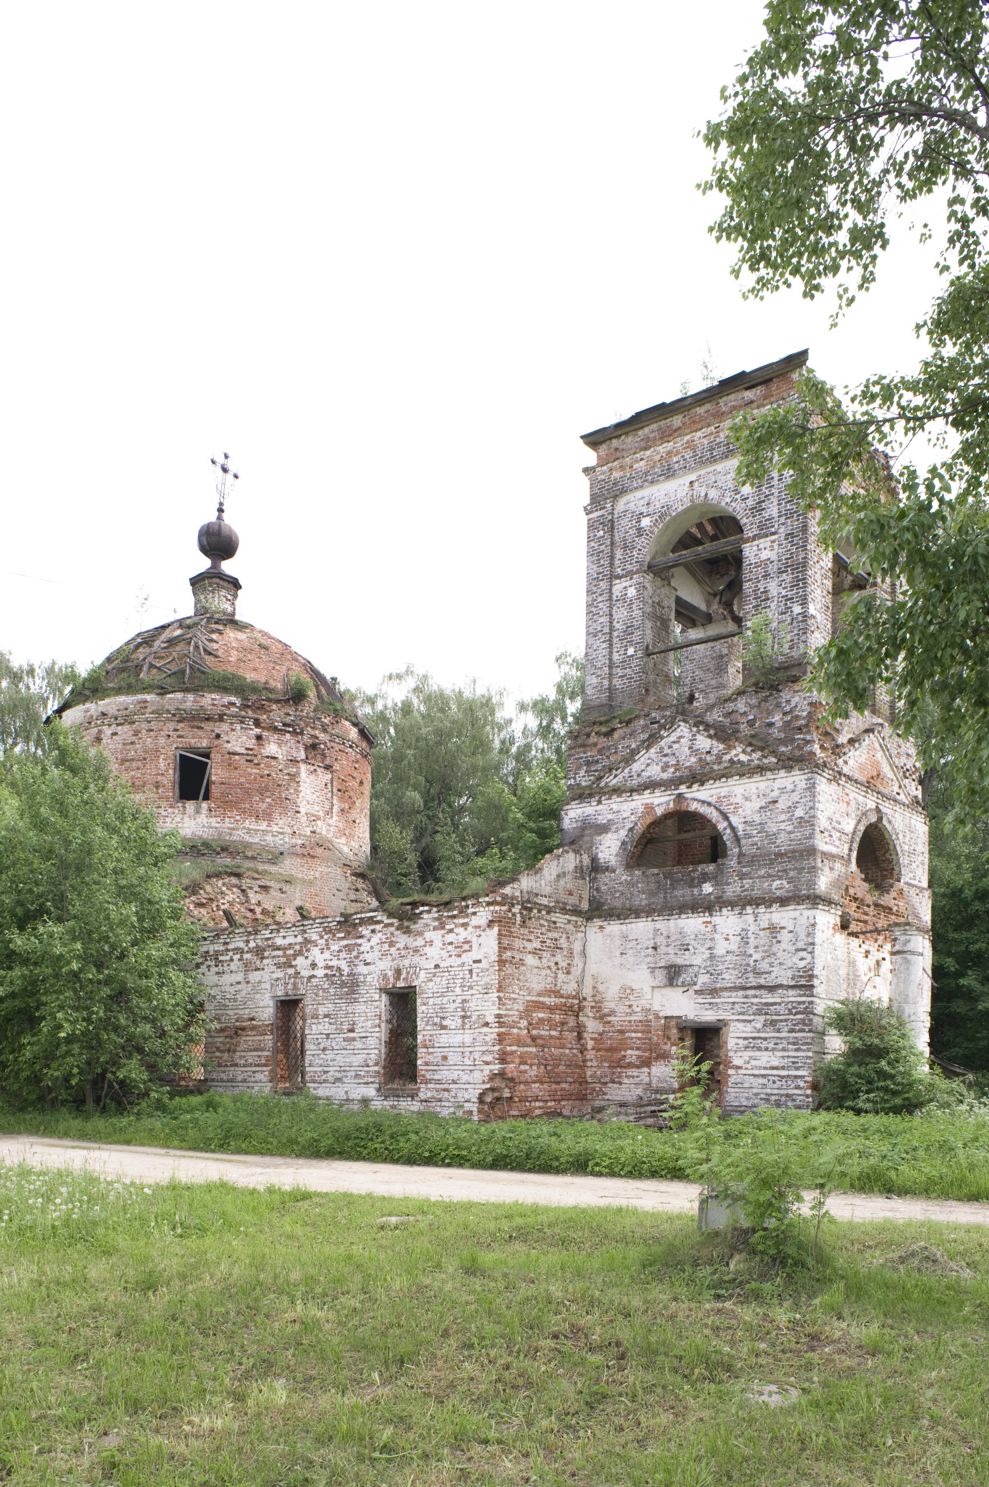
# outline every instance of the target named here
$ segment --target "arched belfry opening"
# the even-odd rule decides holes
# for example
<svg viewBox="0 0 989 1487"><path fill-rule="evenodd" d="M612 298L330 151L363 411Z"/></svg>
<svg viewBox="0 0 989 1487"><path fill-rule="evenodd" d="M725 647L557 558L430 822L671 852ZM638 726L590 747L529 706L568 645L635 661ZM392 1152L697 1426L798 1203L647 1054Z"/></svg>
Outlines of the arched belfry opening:
<svg viewBox="0 0 989 1487"><path fill-rule="evenodd" d="M898 881L900 874L896 851L891 838L882 825L872 821L861 834L856 852L855 866L869 887L881 892L886 892Z"/></svg>
<svg viewBox="0 0 989 1487"><path fill-rule="evenodd" d="M653 541L648 562L645 624L646 646L646 702L656 705L705 703L740 684L744 538L743 527L735 515L722 506L695 506L664 525Z"/></svg>
<svg viewBox="0 0 989 1487"><path fill-rule="evenodd" d="M688 810L672 810L651 822L640 835L629 853L628 864L630 868L667 870L709 865L724 860L727 855L726 843L718 828L700 812Z"/></svg>

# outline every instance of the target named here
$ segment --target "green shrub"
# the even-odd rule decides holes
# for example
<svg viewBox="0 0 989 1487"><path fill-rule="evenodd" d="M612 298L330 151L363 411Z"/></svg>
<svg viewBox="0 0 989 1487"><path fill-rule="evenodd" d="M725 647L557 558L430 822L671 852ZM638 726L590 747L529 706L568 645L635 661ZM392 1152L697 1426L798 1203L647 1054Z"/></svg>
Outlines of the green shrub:
<svg viewBox="0 0 989 1487"><path fill-rule="evenodd" d="M824 1024L841 1036L845 1051L825 1061L819 1071L821 1108L869 1114L900 1114L916 1112L931 1102L934 1092L925 1057L915 1044L909 1025L898 1012L875 1001L845 999L828 1010Z"/></svg>
<svg viewBox="0 0 989 1487"><path fill-rule="evenodd" d="M311 698L314 692L314 685L310 678L298 671L292 671L288 673L287 688L289 698L296 703L300 703Z"/></svg>
<svg viewBox="0 0 989 1487"><path fill-rule="evenodd" d="M182 896L170 872L179 843L178 835L161 836L154 815L111 772L107 760L57 723L44 755L18 753L6 758L0 780L0 1093L24 1104L131 1104L170 1078L190 1071L190 1049L203 1035L203 987L193 968L199 932L185 917Z"/></svg>
<svg viewBox="0 0 989 1487"><path fill-rule="evenodd" d="M733 1142L717 1141L703 1172L705 1191L739 1216L731 1234L736 1243L741 1238L747 1251L781 1269L799 1268L817 1257L819 1234L830 1184L819 1171L812 1174L796 1149L786 1141L785 1114L768 1108L750 1117L743 1137ZM802 1214L803 1189L813 1175L817 1192L810 1205L811 1221Z"/></svg>
<svg viewBox="0 0 989 1487"><path fill-rule="evenodd" d="M720 1117L720 1108L710 1088L711 1061L691 1053L686 1046L680 1045L674 1054L673 1065L675 1092L670 1102L667 1124L670 1130L709 1133L710 1125Z"/></svg>
<svg viewBox="0 0 989 1487"><path fill-rule="evenodd" d="M768 612L762 611L753 616L746 626L743 641L743 663L748 680L757 686L763 686L772 681L787 652L789 645L789 628L785 621L775 627Z"/></svg>

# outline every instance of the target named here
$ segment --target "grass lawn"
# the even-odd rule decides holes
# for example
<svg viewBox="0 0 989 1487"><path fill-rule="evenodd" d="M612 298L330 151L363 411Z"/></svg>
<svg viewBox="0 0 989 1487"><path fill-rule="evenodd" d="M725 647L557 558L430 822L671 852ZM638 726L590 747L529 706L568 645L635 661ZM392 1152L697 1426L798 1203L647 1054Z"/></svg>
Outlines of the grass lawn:
<svg viewBox="0 0 989 1487"><path fill-rule="evenodd" d="M199 1096L179 1095L123 1113L87 1116L77 1111L17 1111L0 1106L0 1131L46 1134L87 1140L168 1146L186 1149L509 1170L699 1180L709 1151L702 1131L654 1131L626 1123L558 1120L480 1122L463 1118L341 1108L309 1097L210 1094ZM803 1186L821 1183L849 1191L989 1201L989 1115L952 1110L905 1116L861 1116L848 1113L766 1112L718 1123L725 1144L752 1143L793 1160Z"/></svg>
<svg viewBox="0 0 989 1487"><path fill-rule="evenodd" d="M209 1186L144 1189L81 1176L0 1168L0 1479L16 1484L236 1484L259 1487L339 1483L354 1487L470 1487L538 1484L542 1487L794 1487L798 1484L983 1487L989 1479L989 1380L985 1360L989 1302L989 1232L930 1226L829 1226L820 1270L782 1281L712 1256L686 1219L626 1212L461 1205ZM748 1396L769 1384L791 1393L779 1408Z"/></svg>

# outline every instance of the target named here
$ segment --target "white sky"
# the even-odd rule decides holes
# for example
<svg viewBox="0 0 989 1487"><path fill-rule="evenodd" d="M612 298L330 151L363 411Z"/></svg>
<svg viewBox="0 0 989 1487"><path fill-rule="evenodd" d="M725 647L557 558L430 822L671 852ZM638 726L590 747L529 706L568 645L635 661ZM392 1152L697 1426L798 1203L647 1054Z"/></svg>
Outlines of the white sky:
<svg viewBox="0 0 989 1487"><path fill-rule="evenodd" d="M911 328L934 289L912 241L899 241L874 292L836 332L828 329L829 303L745 301L707 227L717 208L694 189L709 163L695 135L761 30L758 0L580 3L269 3L174 0L168 7L62 1L4 6L0 29L2 368L0 646L21 659L97 660L135 630L191 609L187 578L204 565L194 539L215 505L209 455L229 449L242 476L227 511L241 538L239 616L281 636L346 685L367 687L409 661L449 684L471 677L521 696L551 685L555 651L583 648L584 432L701 384L702 361L723 377L809 345L814 367L839 385L916 358Z"/></svg>

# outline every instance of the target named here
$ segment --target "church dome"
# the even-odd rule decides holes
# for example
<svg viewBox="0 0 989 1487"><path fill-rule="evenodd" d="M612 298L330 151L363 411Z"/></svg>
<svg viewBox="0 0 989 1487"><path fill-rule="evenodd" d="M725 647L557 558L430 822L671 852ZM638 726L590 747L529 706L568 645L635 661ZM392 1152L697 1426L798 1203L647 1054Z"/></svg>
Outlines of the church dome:
<svg viewBox="0 0 989 1487"><path fill-rule="evenodd" d="M101 749L116 772L156 814L160 828L177 832L182 842L175 864L191 915L214 927L283 922L299 917L360 911L376 901L367 875L372 737L336 684L285 642L235 616L240 580L222 569L222 559L236 552L239 538L223 517L229 455L224 454L216 520L202 527L198 544L212 566L190 578L195 612L134 634L84 677L56 712L92 746Z"/></svg>
<svg viewBox="0 0 989 1487"><path fill-rule="evenodd" d="M296 707L307 703L347 716L349 708L334 679L330 679L284 641L244 621L226 616L197 614L168 622L132 636L89 672L57 711L64 712L84 702L110 697L145 693L216 692L240 696L290 700Z"/></svg>
<svg viewBox="0 0 989 1487"><path fill-rule="evenodd" d="M176 619L133 636L92 669L59 709L64 721L107 756L113 768L156 813L161 829L176 831L182 840L177 866L190 914L210 925L286 922L303 915L335 914L367 908L375 899L364 871L369 851L371 737L337 686L304 657L272 634L236 618L203 613Z"/></svg>

